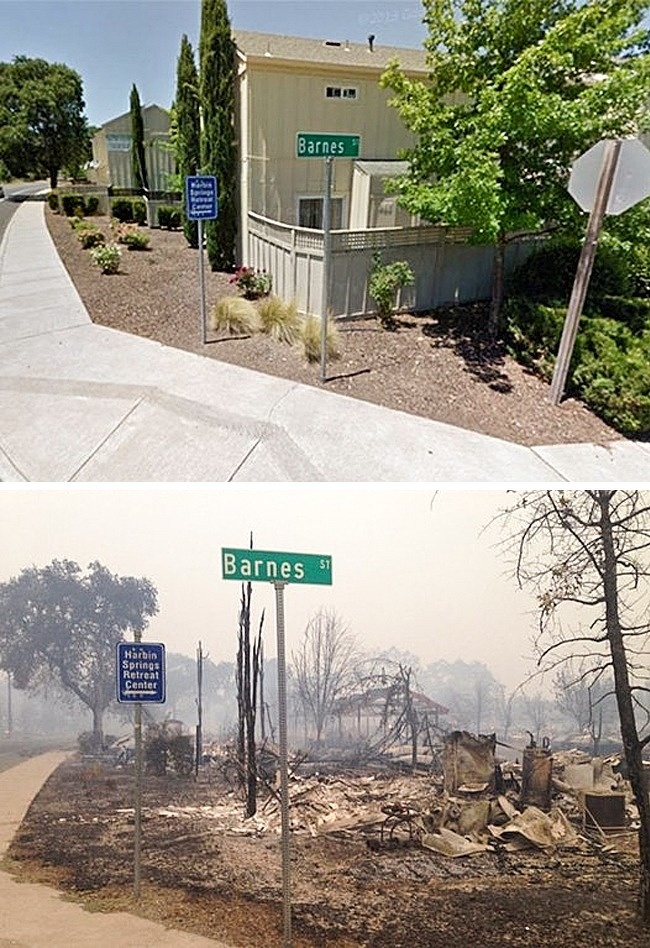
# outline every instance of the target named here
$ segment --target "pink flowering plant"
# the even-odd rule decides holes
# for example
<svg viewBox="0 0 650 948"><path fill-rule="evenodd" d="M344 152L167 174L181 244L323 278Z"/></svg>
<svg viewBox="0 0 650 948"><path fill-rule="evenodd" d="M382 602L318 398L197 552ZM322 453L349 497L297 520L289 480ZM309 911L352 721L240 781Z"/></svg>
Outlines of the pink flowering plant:
<svg viewBox="0 0 650 948"><path fill-rule="evenodd" d="M265 271L258 271L251 267L242 266L238 268L230 279L230 282L236 284L239 290L241 290L245 298L250 300L269 295L272 287L272 276Z"/></svg>

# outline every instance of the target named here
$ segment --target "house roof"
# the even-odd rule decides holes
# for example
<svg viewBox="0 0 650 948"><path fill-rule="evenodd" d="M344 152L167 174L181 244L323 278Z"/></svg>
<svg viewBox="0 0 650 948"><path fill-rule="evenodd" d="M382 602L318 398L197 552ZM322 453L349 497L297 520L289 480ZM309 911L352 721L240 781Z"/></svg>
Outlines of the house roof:
<svg viewBox="0 0 650 948"><path fill-rule="evenodd" d="M250 31L234 30L233 34L238 50L248 58L263 58L269 60L343 66L383 71L391 60L396 58L405 71L427 73L425 50L382 45L376 41L372 52L367 44L349 42L345 40L308 38Z"/></svg>
<svg viewBox="0 0 650 948"><path fill-rule="evenodd" d="M366 174L372 177L390 177L407 173L409 169L409 162L400 160L356 160L354 166Z"/></svg>
<svg viewBox="0 0 650 948"><path fill-rule="evenodd" d="M141 113L156 112L162 113L169 116L169 110L162 107L154 103L141 106ZM130 116L130 109L120 115L106 121L99 127L102 129L106 129L114 123L118 123Z"/></svg>
<svg viewBox="0 0 650 948"><path fill-rule="evenodd" d="M388 687L376 687L363 692L351 695L338 701L336 711L344 713L352 713L359 708L378 711L383 711L392 694L392 689ZM429 710L441 714L447 714L449 709L420 692L411 691L411 696L413 703L418 710L423 711Z"/></svg>

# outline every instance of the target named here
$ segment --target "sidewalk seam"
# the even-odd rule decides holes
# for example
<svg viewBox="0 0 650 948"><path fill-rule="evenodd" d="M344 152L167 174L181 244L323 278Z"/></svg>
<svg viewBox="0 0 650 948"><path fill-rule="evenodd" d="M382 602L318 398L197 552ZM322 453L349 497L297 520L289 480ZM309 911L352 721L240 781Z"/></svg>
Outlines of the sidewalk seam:
<svg viewBox="0 0 650 948"><path fill-rule="evenodd" d="M88 455L68 479L68 482L73 482L81 472L92 460L128 419L140 406L144 400L145 396L141 395L130 408L99 443Z"/></svg>

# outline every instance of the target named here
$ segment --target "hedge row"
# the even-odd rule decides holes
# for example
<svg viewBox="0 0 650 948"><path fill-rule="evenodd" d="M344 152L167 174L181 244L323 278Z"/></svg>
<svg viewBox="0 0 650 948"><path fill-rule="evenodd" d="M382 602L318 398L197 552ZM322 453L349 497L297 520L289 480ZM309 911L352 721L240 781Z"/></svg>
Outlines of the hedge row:
<svg viewBox="0 0 650 948"><path fill-rule="evenodd" d="M609 424L625 435L638 436L650 433L650 297L627 294L638 291L647 275L631 270L624 257L604 247L598 250L569 371L569 392L578 397ZM549 381L552 376L580 250L577 242L553 241L529 258L513 275L504 311L510 349L517 359Z"/></svg>

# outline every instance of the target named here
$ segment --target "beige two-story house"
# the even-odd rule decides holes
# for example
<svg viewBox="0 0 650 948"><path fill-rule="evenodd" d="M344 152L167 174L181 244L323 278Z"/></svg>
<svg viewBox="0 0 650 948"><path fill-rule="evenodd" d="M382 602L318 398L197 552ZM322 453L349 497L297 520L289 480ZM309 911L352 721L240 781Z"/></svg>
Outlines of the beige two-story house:
<svg viewBox="0 0 650 948"><path fill-rule="evenodd" d="M329 39L314 39L234 30L237 52L237 113L240 160L241 243L245 246L249 211L284 223L319 229L322 225L325 160L296 156L296 137L299 132L344 133L360 136L359 158L336 157L333 163L332 228L359 228L410 225L412 218L384 193L383 181L406 166L397 162L399 149L413 145L412 135L403 125L396 110L388 106L390 92L379 87L379 79L389 62L396 57L405 73L418 77L426 76L425 51L384 46L371 39L365 44Z"/></svg>

